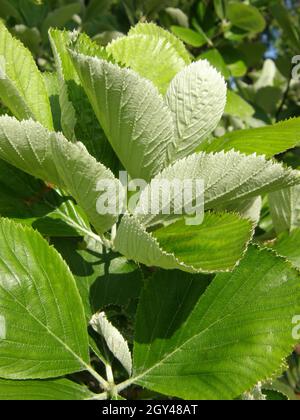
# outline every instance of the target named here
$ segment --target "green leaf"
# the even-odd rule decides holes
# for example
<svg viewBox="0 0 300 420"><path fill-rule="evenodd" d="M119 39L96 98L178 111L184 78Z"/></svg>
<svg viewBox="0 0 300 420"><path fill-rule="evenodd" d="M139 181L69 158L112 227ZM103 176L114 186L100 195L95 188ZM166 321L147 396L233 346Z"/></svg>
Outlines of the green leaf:
<svg viewBox="0 0 300 420"><path fill-rule="evenodd" d="M166 227L161 228L153 233L153 237L157 239L161 248L165 251L176 256L176 258L187 266L191 266L197 270L209 272L226 271L233 268L241 258L246 247L251 238L253 229L251 222L231 213L216 214L212 213L207 213L202 224L195 226L187 226L184 220L179 221Z"/></svg>
<svg viewBox="0 0 300 420"><path fill-rule="evenodd" d="M22 24L18 24L20 25L16 25L11 29L11 33L23 43L26 48L28 48L36 57L40 52L41 36L39 30L36 28L29 28Z"/></svg>
<svg viewBox="0 0 300 420"><path fill-rule="evenodd" d="M0 400L40 400L44 401L49 400L64 400L68 401L93 399L92 398L96 396L85 387L86 386L79 385L67 379L59 379L55 380L42 381L34 380L20 381L4 380L0 380Z"/></svg>
<svg viewBox="0 0 300 420"><path fill-rule="evenodd" d="M178 269L189 272L203 272L208 273L220 271L227 271L233 268L242 256L252 235L252 225L249 221L244 220L233 214L224 215L206 214L203 224L195 226L187 226L183 219L168 227L160 229L152 234L148 233L145 229L134 217L124 216L120 225L115 242L115 249L128 258L149 266L156 266L167 269ZM227 236L222 233L229 232Z"/></svg>
<svg viewBox="0 0 300 420"><path fill-rule="evenodd" d="M137 0L133 3L135 3L135 8L144 16L148 16L152 17L153 16L161 10L168 6L175 4L176 4L176 0Z"/></svg>
<svg viewBox="0 0 300 420"><path fill-rule="evenodd" d="M37 67L31 54L17 39L13 38L0 20L0 96L1 100L12 112L18 119L27 119L31 117L39 122L49 129L53 128L50 104L43 78Z"/></svg>
<svg viewBox="0 0 300 420"><path fill-rule="evenodd" d="M224 210L231 212L234 212L240 214L242 218L248 219L250 220L256 225L258 224L260 220L260 216L262 209L262 200L261 196L258 196L258 197L231 203L225 206L224 205Z"/></svg>
<svg viewBox="0 0 300 420"><path fill-rule="evenodd" d="M19 216L20 218L15 217L14 220L23 224L30 225L44 236L57 237L79 237L92 233L86 216L83 212L74 202L72 198L64 196L59 191L51 190L42 198L40 203L33 204L30 210L33 217L24 220L24 214ZM39 196L35 199L38 200ZM35 198L33 197L33 202Z"/></svg>
<svg viewBox="0 0 300 420"><path fill-rule="evenodd" d="M104 32L109 31L114 31L120 27L120 21L118 21L117 16L109 11L102 13L94 14L93 17L85 20L83 16L82 31L95 39L98 35ZM132 25L136 21L131 21ZM123 0L124 3L127 0ZM124 13L125 18L126 20L126 16Z"/></svg>
<svg viewBox="0 0 300 420"><path fill-rule="evenodd" d="M247 67L243 53L242 53L235 48L233 47L227 46L229 47L224 47L219 49L220 52L227 66L230 71L232 77L238 77L236 78L243 77L247 72Z"/></svg>
<svg viewBox="0 0 300 420"><path fill-rule="evenodd" d="M269 251L251 248L240 265L233 273L218 274L201 298L194 289L200 281L195 277L171 276L161 271L148 282L141 297L137 319L134 352L134 374L132 382L160 393L174 396L184 399L201 399L206 400L232 399L237 397L246 389L250 389L259 381L271 376L291 350L294 343L291 332L291 321L294 315L300 311L300 274L289 266L286 262Z"/></svg>
<svg viewBox="0 0 300 420"><path fill-rule="evenodd" d="M102 14L108 11L110 7L114 0L91 0L88 4L85 11L84 17L84 21L89 21L87 20L92 19L96 16L101 13Z"/></svg>
<svg viewBox="0 0 300 420"><path fill-rule="evenodd" d="M171 83L166 96L167 103L172 113L175 125L176 143L176 151L173 160L179 159L188 155L194 151L208 136L216 127L222 116L226 102L226 85L222 76L206 61L199 61L187 67L175 77Z"/></svg>
<svg viewBox="0 0 300 420"><path fill-rule="evenodd" d="M229 41L231 42L238 43L242 42L245 38L249 37L249 35L253 35L247 31L234 26L231 26L231 28L226 28L224 35L224 38Z"/></svg>
<svg viewBox="0 0 300 420"><path fill-rule="evenodd" d="M281 74L283 76L288 80L289 80L291 72L294 69L291 69L291 59L282 54L279 54L276 60L276 67L279 73L279 78Z"/></svg>
<svg viewBox="0 0 300 420"><path fill-rule="evenodd" d="M105 31L100 33L94 37L93 36L93 41L97 43L99 45L105 47L113 41L121 37L124 37L124 34L121 32L112 30L110 31ZM110 57L110 61L112 58L113 57Z"/></svg>
<svg viewBox="0 0 300 420"><path fill-rule="evenodd" d="M253 107L240 96L234 92L228 89L227 94L227 103L224 112L227 114L238 117L244 119L248 118L254 115L255 111Z"/></svg>
<svg viewBox="0 0 300 420"><path fill-rule="evenodd" d="M119 191L120 184L110 171L92 157L81 143L73 144L66 140L62 134L50 132L38 123L31 121L18 122L15 118L4 116L0 118L0 158L35 177L52 183L72 195L87 215L92 224L100 234L106 231L116 222L117 214L109 214L103 215L98 213L96 204L101 194L97 185L100 180L110 180L116 188L116 191L107 192L115 198Z"/></svg>
<svg viewBox="0 0 300 420"><path fill-rule="evenodd" d="M62 35L62 41L66 44L65 48L70 51L72 48L76 52L90 56L95 57L109 61L113 61L112 60L105 48L100 45L85 34L81 33L61 31L56 31L59 33L64 33L65 39ZM74 68L70 67L67 71L72 71L72 74L76 75L76 69L74 72ZM77 80L80 81L80 80L77 74Z"/></svg>
<svg viewBox="0 0 300 420"><path fill-rule="evenodd" d="M263 88L268 87L273 87L275 83L275 79L277 70L276 65L274 61L270 59L266 59L263 64L263 67L256 82L254 83L254 87L256 91Z"/></svg>
<svg viewBox="0 0 300 420"><path fill-rule="evenodd" d="M177 268L189 271L187 267L177 261L174 255L164 252L160 247L158 242L134 216L128 215L126 213L120 223L114 243L114 249L126 257L127 259L139 262L149 267L158 266L168 270Z"/></svg>
<svg viewBox="0 0 300 420"><path fill-rule="evenodd" d="M300 45L300 35L292 20L290 16L290 12L279 2L271 6L270 10L276 20L283 31L283 35L286 36L290 44L293 49L298 52Z"/></svg>
<svg viewBox="0 0 300 420"><path fill-rule="evenodd" d="M125 368L129 375L131 375L132 369L132 360L130 351L127 342L117 328L113 326L111 322L107 318L106 314L103 311L94 315L91 320L90 324L95 331L103 337L109 349L116 359L118 359L121 364Z"/></svg>
<svg viewBox="0 0 300 420"><path fill-rule="evenodd" d="M49 99L50 103L53 120L54 130L57 131L62 131L61 126L61 110L59 101L60 89L59 81L57 72L44 72L43 75L44 81Z"/></svg>
<svg viewBox="0 0 300 420"><path fill-rule="evenodd" d="M241 44L237 47L238 51L243 55L245 62L248 68L255 67L259 65L263 59L265 53L267 49L267 47L264 43L260 42L250 41L252 42L246 41Z"/></svg>
<svg viewBox="0 0 300 420"><path fill-rule="evenodd" d="M215 209L239 200L243 200L260 195L266 192L276 191L300 183L300 172L284 168L281 164L272 161L268 161L262 156L252 155L248 156L231 151L226 153L222 152L208 154L204 153L194 154L176 162L157 175L142 192L134 213L144 226L151 226L175 218L172 210L176 207L173 194L162 202L163 194L159 196L158 209L168 209L170 203L171 214L149 214L148 208L151 203L151 191L156 192L161 180L167 181L202 180L204 184L204 203L206 209ZM193 190L193 199L203 195L202 191ZM179 189L178 194L183 193Z"/></svg>
<svg viewBox="0 0 300 420"><path fill-rule="evenodd" d="M72 19L74 15L80 13L81 9L81 5L79 2L75 2L60 7L55 9L49 13L45 20L43 20L42 27L42 33L44 38L47 39L48 30L52 27L59 28L63 27Z"/></svg>
<svg viewBox="0 0 300 420"><path fill-rule="evenodd" d="M239 130L227 133L222 137L214 140L208 145L204 145L204 150L208 152L214 152L223 150L228 151L233 149L242 153L249 154L255 153L269 157L273 156L295 147L300 144L300 136L299 132L300 128L300 118L294 118L269 126L246 130Z"/></svg>
<svg viewBox="0 0 300 420"><path fill-rule="evenodd" d="M292 263L294 267L300 269L300 228L296 228L291 233L287 232L284 232L279 235L275 243L270 246L279 254L287 259Z"/></svg>
<svg viewBox="0 0 300 420"><path fill-rule="evenodd" d="M24 228L6 219L2 219L0 226L0 273L0 306L1 322L0 353L0 377L7 379L31 379L56 377L85 369L89 360L88 351L88 341L82 304L73 278L67 266L57 252L37 233L31 229ZM73 315L76 307L76 316Z"/></svg>
<svg viewBox="0 0 300 420"><path fill-rule="evenodd" d="M39 0L36 1L32 0L10 0L16 4L22 17L22 21L29 27L36 27L40 26L43 21L46 17L50 9L49 1L42 2Z"/></svg>
<svg viewBox="0 0 300 420"><path fill-rule="evenodd" d="M13 17L20 21L22 20L22 19L16 7L12 4L11 5L11 1L7 0L0 0L0 17L2 17L4 19L8 19L9 17Z"/></svg>
<svg viewBox="0 0 300 420"><path fill-rule="evenodd" d="M214 5L215 11L218 17L222 20L224 20L226 17L226 12L227 4L226 0L214 0Z"/></svg>
<svg viewBox="0 0 300 420"><path fill-rule="evenodd" d="M165 93L171 81L179 71L180 71L191 61L188 53L185 49L183 44L172 34L153 24L139 24L136 28L132 28L127 37L120 37L107 46L107 50L112 56L114 60L124 66L129 67L145 78L151 80L157 86L161 93Z"/></svg>
<svg viewBox="0 0 300 420"><path fill-rule="evenodd" d="M222 74L225 79L229 79L231 75L231 74L222 56L218 50L216 49L211 49L199 55L198 59L205 60L206 60Z"/></svg>
<svg viewBox="0 0 300 420"><path fill-rule="evenodd" d="M230 2L227 7L227 17L232 24L237 27L250 33L256 33L261 32L265 29L266 23L264 18L261 14L258 9L250 5L244 4L240 2Z"/></svg>
<svg viewBox="0 0 300 420"><path fill-rule="evenodd" d="M84 143L90 153L99 161L114 171L117 169L118 161L98 121L91 105L85 93L68 52L68 48L74 37L74 33L51 29L49 33L50 40L58 72L59 84L59 99L61 110L61 123L65 136L72 141L79 140ZM84 50L90 53L101 55L103 50L95 44L85 35L81 34L77 40L76 47L79 51Z"/></svg>
<svg viewBox="0 0 300 420"><path fill-rule="evenodd" d="M128 36L143 35L152 37L156 37L164 39L169 42L176 51L176 55L180 56L183 61L187 64L190 64L192 58L182 42L178 38L168 31L152 23L143 24L145 23L140 23L130 29Z"/></svg>
<svg viewBox="0 0 300 420"><path fill-rule="evenodd" d="M295 186L295 187L283 189L279 191L269 194L269 205L274 227L277 233L280 233L284 231L291 231L296 228L300 227L300 186Z"/></svg>
<svg viewBox="0 0 300 420"><path fill-rule="evenodd" d="M177 25L179 26L188 28L189 26L189 19L186 13L182 10L176 7L167 7L165 10L160 13L160 25L164 27L169 29L172 25Z"/></svg>
<svg viewBox="0 0 300 420"><path fill-rule="evenodd" d="M142 78L131 70L121 68L106 61L80 54L72 53L73 61L80 77L82 83L101 125L118 157L132 178L141 178L148 180L169 163L170 156L174 149L174 140L172 116L162 97L150 81Z"/></svg>
<svg viewBox="0 0 300 420"><path fill-rule="evenodd" d="M207 35L206 37L204 33L197 32L189 28L182 27L174 25L171 28L172 32L180 39L187 44L193 47L199 48L206 44L207 44L208 40Z"/></svg>
<svg viewBox="0 0 300 420"><path fill-rule="evenodd" d="M283 93L281 88L277 87L269 86L267 86L260 89L256 92L254 101L256 106L264 111L268 114L275 114L279 107L283 97Z"/></svg>

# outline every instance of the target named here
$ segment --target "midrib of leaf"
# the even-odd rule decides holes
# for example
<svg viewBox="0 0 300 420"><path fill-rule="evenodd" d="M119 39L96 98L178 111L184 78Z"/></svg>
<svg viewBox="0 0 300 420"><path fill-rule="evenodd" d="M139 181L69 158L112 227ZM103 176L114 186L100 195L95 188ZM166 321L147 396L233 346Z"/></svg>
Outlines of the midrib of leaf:
<svg viewBox="0 0 300 420"><path fill-rule="evenodd" d="M228 152L204 153L194 154L179 160L159 173L142 192L137 207L138 210L140 204L144 208L145 202L145 198L152 187L154 180L168 179L170 182L175 177L181 180L203 178L205 181L204 202L206 210L218 208L222 205L232 202L238 202L238 200L257 196L264 192L270 192L291 186L299 184L300 180L300 171L296 171L284 168L282 164L266 160L261 156L257 156L253 154L249 156L233 151ZM157 222L157 218L148 214L140 216L136 210L134 213L142 223L148 226ZM215 164L217 168L217 172L212 171ZM221 181L222 188L216 188ZM218 170L221 163L223 171ZM245 165L247 168L244 175L243 171ZM275 174L271 177L271 171ZM186 203L192 204L190 200Z"/></svg>
<svg viewBox="0 0 300 420"><path fill-rule="evenodd" d="M255 177L261 173L265 168L264 167L257 170L253 175L253 173L248 177L245 179L243 183L239 183L238 185L233 188L230 189L226 192L225 197L227 194L229 195L233 193L234 191L239 190L240 186L247 183L247 182ZM232 166L231 166L227 168L226 172L221 175L213 184L209 186L210 189L217 185L221 179L226 177L230 172L232 170ZM249 193L251 193L256 190L250 190ZM240 165L234 165L235 168L239 166ZM243 195L241 195L237 197L241 197ZM241 163L240 161L239 164Z"/></svg>
<svg viewBox="0 0 300 420"><path fill-rule="evenodd" d="M248 177L247 177L243 183L239 183L238 185L233 188L226 191L225 196L231 194L238 190L241 186L241 185L245 184L249 181L255 177L256 177L262 172L266 169L261 167L258 171L253 174L253 173ZM208 187L211 189L218 184L221 179L227 176L232 168L228 168L228 169L223 175L222 174L218 180ZM257 190L253 189L249 191L246 195L251 194L255 191ZM241 194L236 197L237 200L244 196ZM272 182L263 185L265 187L273 183L273 180ZM220 196L216 198L218 200ZM226 203L226 198L224 200ZM211 201L213 201L216 199L214 198L215 199ZM230 197L229 200L230 202Z"/></svg>
<svg viewBox="0 0 300 420"><path fill-rule="evenodd" d="M88 229L77 223L65 214L58 209L53 207L55 209L56 213L60 215L62 219L64 219L68 224L69 225L79 231L83 234L88 236L99 242L107 247L109 247L107 242L104 244L103 238L93 232L91 231L93 230Z"/></svg>
<svg viewBox="0 0 300 420"><path fill-rule="evenodd" d="M256 171L258 172L253 173L248 177L243 180L243 181L233 188L227 190L225 194L220 194L216 196L212 199L208 201L205 201L205 205L209 205L212 202L219 201L220 197L224 199L224 202L229 201L231 201L230 195L236 191L238 191L240 187L259 175L259 174L265 170L265 166ZM221 174L219 178L212 184L209 185L206 191L209 191L213 189L220 181L222 179L228 175L229 175L233 168L233 166L228 166L228 167L225 172L226 173ZM242 195L247 195L252 194L252 193L257 191L256 189L252 189L252 190L247 191L247 193L241 194L237 196L236 197L234 201L240 199L244 196ZM268 186L277 181L276 178L275 180L268 183L264 184L264 188ZM191 205L193 202L193 200L189 200L191 201L187 201L187 205ZM225 196L229 196L228 200ZM235 167L238 167L239 165L235 165ZM242 163L238 162L238 164Z"/></svg>
<svg viewBox="0 0 300 420"><path fill-rule="evenodd" d="M192 115L191 121L189 121L186 111L188 109L193 109L192 98L190 95L184 95L183 99L184 105L183 103L183 108L185 127L180 128L180 123L179 119L176 119L177 127L180 139L179 147L178 151L183 152L189 148L189 144L186 143L186 141L189 137L193 137L198 133L197 127L193 134L189 135L188 136L187 131L196 125L198 121L199 113L201 117L202 112L197 111L196 113ZM201 89L202 79L199 86L194 87L194 89L197 89L200 93L202 88ZM179 105L179 101L177 99L176 104L176 113L178 114ZM190 84L192 79L189 79L189 87L188 91L192 91L192 87ZM199 79L196 79L197 85L199 84ZM204 127L206 124L204 122ZM203 128L203 125L200 127ZM199 100L200 102L200 97Z"/></svg>
<svg viewBox="0 0 300 420"><path fill-rule="evenodd" d="M59 207L54 206L51 202L46 199L45 202L55 213L60 215L61 218L67 222L67 224L88 235L91 234L94 236L93 232L84 227L81 223L80 225L81 220L78 218L78 214L75 209L72 202L73 215L77 218L77 222L70 217L67 213L62 212L59 208ZM62 207L64 206L65 208L66 204L64 203L63 202ZM68 211L67 207L65 211Z"/></svg>
<svg viewBox="0 0 300 420"><path fill-rule="evenodd" d="M116 386L117 392L120 392L141 379L155 369L158 368L166 362L170 358L178 352L181 351L184 346L196 339L200 337L214 327L228 318L232 317L235 312L245 305L244 300L239 306L235 307L233 311L220 318L213 322L200 332L195 334L182 343L179 347L177 347L171 352L167 354L160 360L155 364L150 367L145 371L137 375L132 377L128 380ZM225 288L234 280L232 278L229 284L224 282L224 286L220 289L219 293L214 296L214 300L210 303L202 317L203 320L206 317L218 296L221 295ZM249 277L244 279L244 281L236 291L232 297L232 300L234 300L236 295L243 287L246 282L249 282ZM185 322L182 326L181 331L183 332L185 327L188 323L193 314L197 308L197 304ZM266 268L263 273L262 277L276 266L276 262L270 267ZM202 295L201 300L205 298L207 294L207 289L206 292ZM253 270L250 279L255 276L255 270ZM252 290L256 289L257 284L255 283L253 286ZM147 351L150 352L151 350L150 345ZM248 300L250 300L251 296L249 293ZM178 341L181 339L179 334ZM226 306L222 309L225 310ZM166 333L164 338L166 337L167 333Z"/></svg>
<svg viewBox="0 0 300 420"><path fill-rule="evenodd" d="M120 67L105 60L70 51L72 58L84 88L105 133L120 160L132 177L149 180L164 167L169 163L170 154L174 147L172 115L165 102L163 97L151 82L141 77L132 70ZM120 130L124 130L122 137L120 142ZM131 153L129 158L128 151Z"/></svg>
<svg viewBox="0 0 300 420"><path fill-rule="evenodd" d="M261 168L254 173L253 173L242 182L233 188L228 190L224 195L224 202L226 202L226 196L231 194L235 191L239 189L241 185L245 184L252 179L257 177L266 169L265 167L261 167ZM255 192L256 194L257 190L255 188L251 190L247 190L247 193L243 193L236 196L235 200L238 200L244 197L242 196L248 196ZM229 167L227 171L221 175L219 179L211 185L209 186L209 190L210 189L216 185L217 185L219 181L227 175L232 168L233 167ZM263 189L265 189L278 181L278 177L277 180L275 177L275 179L263 185ZM220 195L211 200L213 202L219 199ZM279 164L274 163L275 166ZM239 165L235 165L236 168ZM230 202L230 197L228 199ZM300 177L299 180L300 182Z"/></svg>
<svg viewBox="0 0 300 420"><path fill-rule="evenodd" d="M140 374L136 375L138 376L133 377L117 386L117 391L120 392L126 388L140 379L141 379L153 370L160 367L162 365L171 357L181 350L185 345L204 334L204 333L208 331L220 322L221 322L232 315L233 314L227 314L227 315L213 323L199 333L196 334L192 337L187 340L178 347L177 347L170 353L169 353L163 357L160 361L153 365L145 371ZM192 312L190 316L194 313ZM187 319L189 320L190 317ZM150 350L149 348L148 353Z"/></svg>

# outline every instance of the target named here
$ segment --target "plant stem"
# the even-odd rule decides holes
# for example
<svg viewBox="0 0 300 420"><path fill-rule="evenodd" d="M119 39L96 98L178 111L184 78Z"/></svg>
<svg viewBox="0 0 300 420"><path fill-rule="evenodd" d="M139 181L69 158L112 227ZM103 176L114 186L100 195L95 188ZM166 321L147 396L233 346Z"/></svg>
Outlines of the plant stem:
<svg viewBox="0 0 300 420"><path fill-rule="evenodd" d="M85 365L85 369L96 379L104 390L105 392L98 395L92 398L94 400L102 400L111 398L115 398L118 394L117 388L114 381L114 378L112 369L110 365L106 363L105 366L106 369L107 381L90 366L89 365Z"/></svg>
<svg viewBox="0 0 300 420"><path fill-rule="evenodd" d="M90 401L93 400L106 400L110 397L109 396L107 392L103 392L105 393L98 394L91 398L86 399Z"/></svg>
<svg viewBox="0 0 300 420"><path fill-rule="evenodd" d="M102 236L96 234L91 230L82 226L79 224L66 217L65 216L62 212L59 212L62 218L66 220L69 225L72 226L83 234L93 239L97 242L99 242L104 246L107 248L111 248L111 242L104 237L104 235L100 235Z"/></svg>
<svg viewBox="0 0 300 420"><path fill-rule="evenodd" d="M280 121L279 120L280 115L284 107L286 101L288 97L289 91L291 85L292 77L290 77L288 81L287 86L284 93L281 103L276 113L276 122Z"/></svg>
<svg viewBox="0 0 300 420"><path fill-rule="evenodd" d="M109 397L115 400L118 394L117 391L113 374L112 368L110 364L106 364L105 366L106 370L107 381L108 381L110 389L109 390Z"/></svg>
<svg viewBox="0 0 300 420"><path fill-rule="evenodd" d="M114 380L114 378L111 366L108 364L106 364L105 369L106 367L106 372L107 380L109 384L115 385Z"/></svg>
<svg viewBox="0 0 300 420"><path fill-rule="evenodd" d="M116 385L115 389L118 394L122 391L127 388L135 382L136 378L131 378L127 380L117 385Z"/></svg>
<svg viewBox="0 0 300 420"><path fill-rule="evenodd" d="M105 391L108 391L110 388L110 384L99 374L90 366L89 365L85 365L86 370L96 379Z"/></svg>
<svg viewBox="0 0 300 420"><path fill-rule="evenodd" d="M101 243L105 248L110 249L112 246L111 242L107 239L106 239L104 235L98 235L93 232L90 230L83 228L79 228L79 231L80 229L82 233L84 233L88 236L96 241Z"/></svg>

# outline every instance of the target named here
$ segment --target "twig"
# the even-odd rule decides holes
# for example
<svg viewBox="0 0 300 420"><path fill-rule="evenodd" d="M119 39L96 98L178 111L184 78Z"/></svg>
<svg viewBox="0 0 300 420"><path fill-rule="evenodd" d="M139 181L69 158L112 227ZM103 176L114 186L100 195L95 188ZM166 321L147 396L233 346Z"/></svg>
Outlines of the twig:
<svg viewBox="0 0 300 420"><path fill-rule="evenodd" d="M292 79L291 75L288 81L287 86L284 93L281 103L276 113L276 122L280 121L279 120L280 115L284 107L286 101L288 97L290 87Z"/></svg>

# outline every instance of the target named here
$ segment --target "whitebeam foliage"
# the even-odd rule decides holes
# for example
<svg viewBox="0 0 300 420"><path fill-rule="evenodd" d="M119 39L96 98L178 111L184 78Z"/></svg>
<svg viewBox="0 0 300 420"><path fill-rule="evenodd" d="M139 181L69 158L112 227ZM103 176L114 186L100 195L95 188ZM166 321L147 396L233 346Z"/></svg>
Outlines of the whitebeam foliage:
<svg viewBox="0 0 300 420"><path fill-rule="evenodd" d="M101 311L101 313L96 314L91 318L90 324L96 332L100 334L104 338L106 342L108 347L112 353L120 362L127 371L130 376L132 372L132 361L131 354L129 349L128 344L124 338L120 333L108 320L105 313Z"/></svg>
<svg viewBox="0 0 300 420"><path fill-rule="evenodd" d="M187 67L173 79L168 89L166 96L166 100L170 109L171 109L175 125L176 141L176 151L174 160L188 155L194 151L208 136L217 126L223 114L226 102L226 88L225 81L217 71L206 61L199 61Z"/></svg>
<svg viewBox="0 0 300 420"><path fill-rule="evenodd" d="M99 121L116 153L124 166L133 178L142 178L149 180L169 163L174 150L174 131L171 113L162 97L152 83L142 78L131 70L124 69L103 60L74 53L73 61L80 77L83 86L92 104Z"/></svg>
<svg viewBox="0 0 300 420"><path fill-rule="evenodd" d="M57 71L44 75L40 73L29 51L0 23L0 99L9 114L0 117L0 399L55 399L121 399L130 396L131 386L140 386L164 395L185 399L235 399L278 374L297 339L292 333L294 315L300 314L300 293L299 254L293 245L298 236L300 172L286 167L272 157L298 144L299 119L255 130L237 131L220 139L212 138L225 109L227 87L223 76L205 60L194 62L182 43L175 36L153 24L141 23L106 47L99 47L85 35L50 29L50 39ZM204 216L201 225L186 224L186 214L174 214L176 196L160 202L160 209L170 208L170 214L145 212L155 182L163 180L203 180ZM108 181L113 188L107 192L107 200L117 201L125 186L115 176L119 169L128 171L131 179L139 178L146 183L134 207L122 215L117 212L99 213L97 203L100 196L99 181ZM273 221L286 236L271 244L283 257L272 251L252 246L250 242L272 238L272 219L258 220L265 209L269 193ZM69 375L86 370L85 382L92 383L94 392L78 384ZM77 226L74 240L65 225L65 206L69 225ZM201 193L195 188L188 204L193 204ZM56 230L41 228L41 220L49 227L55 217ZM263 222L269 235L260 238L259 233ZM24 215L14 208L21 202ZM60 102L54 108L53 99L57 94ZM18 185L21 178L26 185L26 191ZM289 202L282 207L282 197L287 197ZM90 361L89 346L93 354Z"/></svg>
<svg viewBox="0 0 300 420"><path fill-rule="evenodd" d="M172 394L184 399L231 399L245 390L251 389L258 381L258 377L263 380L271 376L279 367L284 357L292 349L293 341L289 328L285 329L282 325L290 323L294 313L299 312L299 272L293 269L282 259L269 252L250 248L248 254L239 267L232 273L218 275L202 296L196 279L185 278L177 275L170 277L165 273L159 273L152 278L143 293L139 307L135 343L135 361L133 381L158 392ZM156 313L164 313L156 323ZM188 315L184 314L187 305L190 309ZM158 298L162 292L165 299ZM172 317L176 310L175 321Z"/></svg>
<svg viewBox="0 0 300 420"><path fill-rule="evenodd" d="M155 177L154 177L149 185L142 193L137 207L141 213L145 208L151 194L151 190L157 181L163 179L170 181L175 178L182 181L186 179L196 179L200 178L204 180L205 189L204 194L205 209L215 209L223 205L257 196L266 192L279 190L290 185L294 185L300 182L300 172L284 168L282 164L267 160L263 157L255 154L248 156L232 151L226 153L222 152L216 153L205 153L193 154L184 159L179 160L165 169ZM145 215L140 217L140 221L146 226L150 226L166 220L171 216L162 214L158 216L154 215ZM166 206L168 203L160 203ZM173 204L171 201L171 206L173 209ZM192 198L196 199L196 195Z"/></svg>
<svg viewBox="0 0 300 420"><path fill-rule="evenodd" d="M44 125L47 129L52 129L53 125L50 105L45 84L42 76L38 69L30 52L23 46L21 42L13 38L0 20L0 99L13 113L19 119L32 118Z"/></svg>
<svg viewBox="0 0 300 420"><path fill-rule="evenodd" d="M166 93L170 83L177 73L184 69L186 65L190 64L191 59L182 42L170 33L160 28L153 24L139 24L130 30L127 37L122 37L112 42L106 49L118 63L131 68L142 76L152 81L158 88L162 94ZM149 55L147 51L153 52Z"/></svg>
<svg viewBox="0 0 300 420"><path fill-rule="evenodd" d="M89 219L99 234L106 231L116 222L116 216L111 214L103 216L99 215L96 208L96 203L99 196L96 183L102 179L109 179L115 184L117 193L121 188L119 182L108 169L98 162L88 153L83 144L68 142L61 133L50 132L36 122L30 121L19 122L14 118L5 116L0 118L0 157L9 163L34 176L57 186L71 194L86 213Z"/></svg>
<svg viewBox="0 0 300 420"><path fill-rule="evenodd" d="M233 214L211 214L207 213L203 223L197 226L186 226L185 221L181 220L170 226L159 229L152 234L147 232L145 227L133 216L124 216L118 230L115 242L115 249L124 255L129 259L133 259L150 267L157 266L167 269L179 269L193 273L201 272L206 273L224 271L228 271L233 268L242 257L253 234L253 228L251 222ZM214 249L214 253L209 253L208 249Z"/></svg>
<svg viewBox="0 0 300 420"><path fill-rule="evenodd" d="M88 353L88 338L84 323L84 314L79 294L72 275L67 266L57 252L49 247L46 241L37 233L29 229L21 227L7 220L3 219L1 223L0 234L1 241L0 254L0 311L3 317L3 324L1 329L0 352L0 377L8 379L25 379L58 377L76 371L85 370L89 360ZM76 307L76 317L73 311Z"/></svg>

